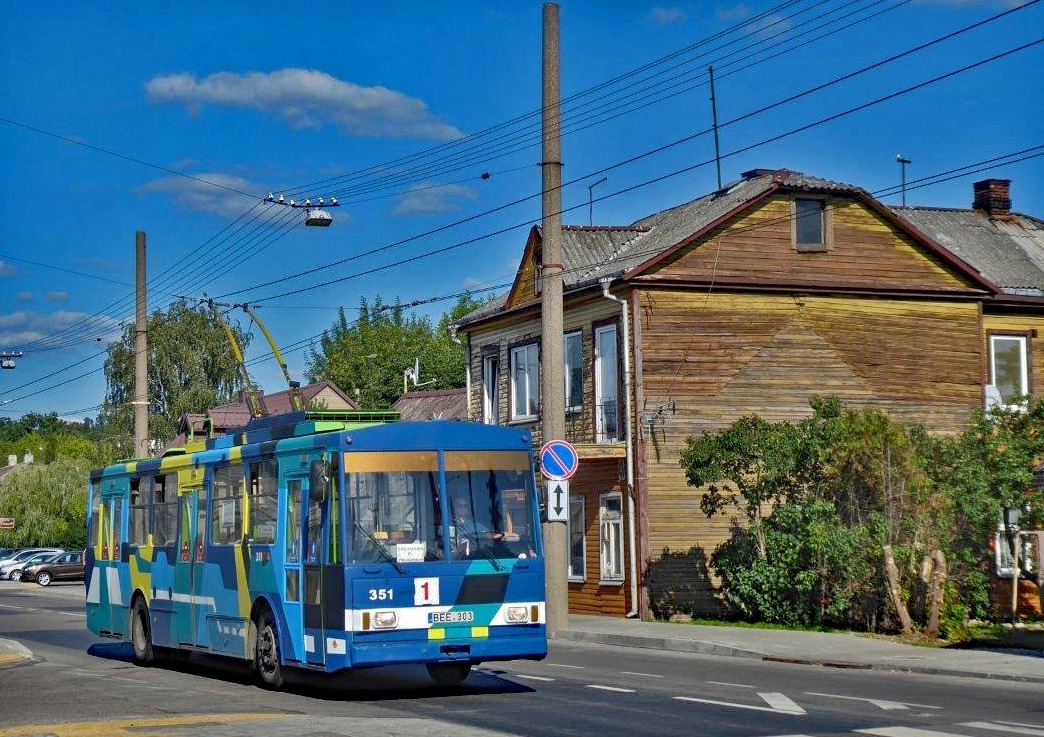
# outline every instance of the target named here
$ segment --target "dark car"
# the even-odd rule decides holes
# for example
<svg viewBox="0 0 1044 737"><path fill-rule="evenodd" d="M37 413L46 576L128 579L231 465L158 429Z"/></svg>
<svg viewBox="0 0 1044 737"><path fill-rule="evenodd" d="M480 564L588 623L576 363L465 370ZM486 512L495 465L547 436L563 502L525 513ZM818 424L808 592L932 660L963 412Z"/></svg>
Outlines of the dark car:
<svg viewBox="0 0 1044 737"><path fill-rule="evenodd" d="M42 586L48 586L52 581L61 580L83 580L84 576L83 552L69 552L58 556L50 560L33 564L22 571L21 581L35 581Z"/></svg>

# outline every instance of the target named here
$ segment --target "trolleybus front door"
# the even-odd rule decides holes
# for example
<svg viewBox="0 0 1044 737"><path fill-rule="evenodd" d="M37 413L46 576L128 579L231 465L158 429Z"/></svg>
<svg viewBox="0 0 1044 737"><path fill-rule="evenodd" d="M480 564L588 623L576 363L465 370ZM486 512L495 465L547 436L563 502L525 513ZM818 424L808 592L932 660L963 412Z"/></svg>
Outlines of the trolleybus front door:
<svg viewBox="0 0 1044 737"><path fill-rule="evenodd" d="M322 585L323 528L326 500L314 500L309 495L309 476L291 476L286 479L287 492L285 550L284 610L296 660L312 664L324 664L325 638L323 628L321 599Z"/></svg>
<svg viewBox="0 0 1044 737"><path fill-rule="evenodd" d="M175 566L175 584L173 594L174 624L177 634L177 644L195 646L204 644L199 634L204 616L201 610L203 567L205 560L204 532L205 528L205 500L200 489L192 489L179 494L179 521L177 547L178 553Z"/></svg>

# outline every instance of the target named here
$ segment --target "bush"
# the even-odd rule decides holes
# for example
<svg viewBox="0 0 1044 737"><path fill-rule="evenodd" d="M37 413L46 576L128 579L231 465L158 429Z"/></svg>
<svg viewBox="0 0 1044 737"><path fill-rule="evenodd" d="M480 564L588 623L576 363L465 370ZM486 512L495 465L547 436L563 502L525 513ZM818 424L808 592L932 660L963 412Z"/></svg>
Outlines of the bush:
<svg viewBox="0 0 1044 737"><path fill-rule="evenodd" d="M16 527L12 530L0 530L0 547L25 547L43 545L54 545L72 549L82 548L86 541L86 491L92 462L85 459L63 458L43 465L35 463L20 467L9 473L0 485L0 516L16 518Z"/></svg>

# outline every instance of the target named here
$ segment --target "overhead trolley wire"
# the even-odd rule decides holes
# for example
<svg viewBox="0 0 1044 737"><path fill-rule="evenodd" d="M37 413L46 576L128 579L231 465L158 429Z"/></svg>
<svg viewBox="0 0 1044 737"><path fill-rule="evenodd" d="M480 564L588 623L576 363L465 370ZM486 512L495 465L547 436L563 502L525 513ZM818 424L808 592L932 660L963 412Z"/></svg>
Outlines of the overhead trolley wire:
<svg viewBox="0 0 1044 737"><path fill-rule="evenodd" d="M1044 156L1044 144L1042 144L921 177L907 182L905 190L910 191L997 168ZM491 291L512 286L513 282L505 282L495 285L392 304L384 305L382 311L430 304L484 291ZM103 368L97 368L58 383L9 400L0 400L0 406L12 403L67 385L87 376L98 373ZM789 214L784 216L762 220L734 230L732 234L765 228L794 220L797 215ZM280 351L285 355L301 350L320 338L328 330L324 330L316 334L289 344ZM898 192L903 185L891 185L868 193L873 196L886 196ZM653 256L663 251L660 247L653 249L640 249L628 253L629 258L636 256ZM563 274L577 274L592 269L591 264L578 267L571 267L563 270ZM269 351L248 360L246 364L254 364L272 357L273 353ZM22 387L35 384L47 376L22 385ZM350 322L349 325L360 323L360 318Z"/></svg>

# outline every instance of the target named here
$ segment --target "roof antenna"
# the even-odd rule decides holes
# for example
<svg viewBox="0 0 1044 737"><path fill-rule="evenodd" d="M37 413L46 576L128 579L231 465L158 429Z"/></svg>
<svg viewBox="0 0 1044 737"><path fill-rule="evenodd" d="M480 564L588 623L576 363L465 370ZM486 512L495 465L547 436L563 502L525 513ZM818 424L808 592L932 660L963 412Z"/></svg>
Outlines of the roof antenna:
<svg viewBox="0 0 1044 737"><path fill-rule="evenodd" d="M719 131L716 108L715 85L714 81L713 66L709 66L710 95L710 99L712 111L712 120L714 137L715 153L715 159L717 170L717 189L721 190L722 186L721 169L721 160L719 142Z"/></svg>
<svg viewBox="0 0 1044 737"><path fill-rule="evenodd" d="M896 161L900 164L901 176L901 202L902 206L906 207L906 166L912 163L911 159L905 157L901 154L896 154Z"/></svg>
<svg viewBox="0 0 1044 737"><path fill-rule="evenodd" d="M589 194L589 226L593 226L593 189L608 181L606 176L602 178L602 179L588 186Z"/></svg>

